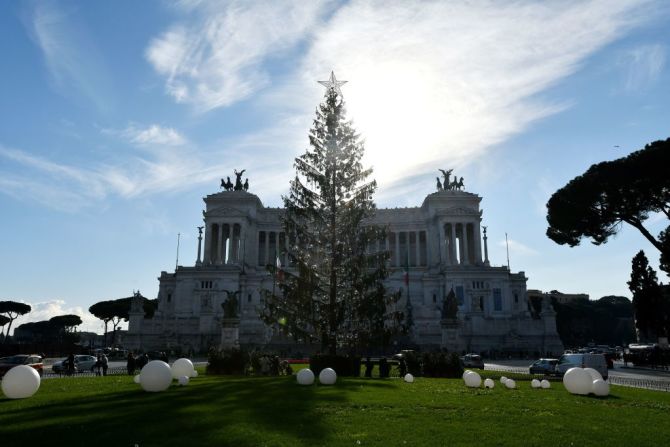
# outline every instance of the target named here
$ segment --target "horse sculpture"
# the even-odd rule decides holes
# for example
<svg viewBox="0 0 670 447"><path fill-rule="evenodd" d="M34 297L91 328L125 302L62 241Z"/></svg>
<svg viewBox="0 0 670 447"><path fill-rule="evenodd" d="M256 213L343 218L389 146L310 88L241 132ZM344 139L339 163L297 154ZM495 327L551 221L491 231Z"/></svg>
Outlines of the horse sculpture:
<svg viewBox="0 0 670 447"><path fill-rule="evenodd" d="M444 190L450 189L449 187L450 183L449 178L450 180L450 176L454 169L450 169L446 171L442 169L437 169L442 173L444 178L443 187Z"/></svg>
<svg viewBox="0 0 670 447"><path fill-rule="evenodd" d="M238 173L236 169L235 168L234 173L236 176L236 180L234 188L235 191L238 191L243 190L243 184L241 180L243 173L247 170L245 169L239 172Z"/></svg>
<svg viewBox="0 0 670 447"><path fill-rule="evenodd" d="M227 181L224 181L224 179L221 179L221 188L225 189L227 191L232 191L233 189L233 185L231 181L229 175L227 178Z"/></svg>

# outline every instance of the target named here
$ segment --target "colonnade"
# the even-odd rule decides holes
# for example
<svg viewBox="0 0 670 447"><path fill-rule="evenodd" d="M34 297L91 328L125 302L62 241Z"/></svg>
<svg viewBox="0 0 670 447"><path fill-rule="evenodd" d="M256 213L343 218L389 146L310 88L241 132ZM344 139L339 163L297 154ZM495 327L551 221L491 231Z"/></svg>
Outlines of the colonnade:
<svg viewBox="0 0 670 447"><path fill-rule="evenodd" d="M242 262L244 255L243 251L244 249L243 243L245 235L243 227L238 223L213 223L208 225L206 230L205 263L214 264L229 264Z"/></svg>
<svg viewBox="0 0 670 447"><path fill-rule="evenodd" d="M282 266L287 266L288 262L287 255L289 244L284 232L274 231L258 231L257 236L257 240L258 266L264 266L270 264L275 265L277 257L280 259Z"/></svg>
<svg viewBox="0 0 670 447"><path fill-rule="evenodd" d="M447 222L440 225L440 255L442 262L448 265L469 265L481 263L481 244L479 224L470 222Z"/></svg>
<svg viewBox="0 0 670 447"><path fill-rule="evenodd" d="M428 266L428 252L426 230L408 230L404 231L390 231L383 247L384 242L378 243L377 250L389 249L391 253L391 265L395 267L402 267L408 264L412 267L424 266Z"/></svg>

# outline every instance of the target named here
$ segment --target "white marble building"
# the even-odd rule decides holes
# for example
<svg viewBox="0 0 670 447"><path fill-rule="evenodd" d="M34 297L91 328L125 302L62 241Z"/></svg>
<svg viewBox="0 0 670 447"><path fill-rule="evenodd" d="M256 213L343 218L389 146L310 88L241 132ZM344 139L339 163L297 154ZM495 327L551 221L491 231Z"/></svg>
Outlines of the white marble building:
<svg viewBox="0 0 670 447"><path fill-rule="evenodd" d="M499 351L560 354L564 348L556 332L555 315L550 305L543 305L541 313L532 313L529 305L524 272L511 273L507 267L492 267L488 259L485 230L482 236L482 213L479 195L457 190L445 190L428 195L418 207L377 210L373 223L388 227L388 238L384 247L391 252L391 274L387 281L387 287L403 290L400 306L406 306L407 292L403 278L403 271L409 250L409 290L414 322L410 342L424 349L446 347L453 350L473 352ZM287 241L280 224L281 209L264 207L257 195L242 191L224 191L204 197L204 240L198 248L198 257L193 266L180 266L172 273L162 271L159 278L158 307L153 319L144 319L140 306L132 306L126 343L130 349L173 349L200 351L221 342L223 312L221 307L229 292L239 291L240 310L239 343L245 345L280 344L258 317L262 289L272 290L273 283L265 265L274 263L277 255L286 267L286 256L282 250ZM441 317L442 301L453 287L458 301L457 321L447 326Z"/></svg>

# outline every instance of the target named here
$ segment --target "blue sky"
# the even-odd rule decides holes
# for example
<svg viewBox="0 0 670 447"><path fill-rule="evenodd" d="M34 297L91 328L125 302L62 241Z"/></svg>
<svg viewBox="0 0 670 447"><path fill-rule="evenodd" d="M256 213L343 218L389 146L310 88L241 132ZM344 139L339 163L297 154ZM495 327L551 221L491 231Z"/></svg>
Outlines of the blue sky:
<svg viewBox="0 0 670 447"><path fill-rule="evenodd" d="M366 164L373 166L379 187L376 199L379 207L416 206L433 190L438 168L454 168L454 173L465 178L466 189L483 196L484 224L488 226L490 258L494 264L505 265L505 233L509 234L511 269L526 271L529 288L590 294L593 299L609 294L630 295L626 285L632 256L643 248L656 268L659 255L637 231L626 227L605 246L560 247L546 238L545 204L551 193L598 161L622 157L652 141L670 137L669 5L663 1L632 0L512 2L474 1L224 2L185 0L90 2L84 1L0 2L0 134L0 298L29 302L35 310L14 325L68 312L83 315L86 329L101 331L101 324L86 311L96 301L125 297L138 288L145 296L156 297L160 271L174 269L177 233L181 233L180 265L192 265L196 255L196 226L201 224L202 196L218 191L219 179L246 167L252 189L267 206L278 206L291 178L293 158L304 151L315 107L323 98L323 88L315 81L327 78L331 70L348 83L342 87L351 120L366 142ZM668 223L653 215L647 225L655 235Z"/></svg>

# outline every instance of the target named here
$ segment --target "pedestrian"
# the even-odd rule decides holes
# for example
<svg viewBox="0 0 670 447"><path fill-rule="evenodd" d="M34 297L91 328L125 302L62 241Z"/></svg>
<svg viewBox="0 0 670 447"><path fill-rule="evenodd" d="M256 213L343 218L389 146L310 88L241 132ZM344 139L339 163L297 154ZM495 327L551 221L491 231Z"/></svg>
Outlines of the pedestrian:
<svg viewBox="0 0 670 447"><path fill-rule="evenodd" d="M366 358L365 367L365 377L367 378L372 378L373 364L370 357L369 356Z"/></svg>
<svg viewBox="0 0 670 447"><path fill-rule="evenodd" d="M67 371L67 375L73 375L75 371L75 358L73 353L70 353L67 359L67 366L66 364Z"/></svg>
<svg viewBox="0 0 670 447"><path fill-rule="evenodd" d="M108 360L107 356L103 353L101 355L101 359L102 375L105 376L107 375L108 365Z"/></svg>
<svg viewBox="0 0 670 447"><path fill-rule="evenodd" d="M146 353L142 353L144 354L139 355L136 360L136 367L141 370L148 362L148 357Z"/></svg>
<svg viewBox="0 0 670 447"><path fill-rule="evenodd" d="M127 362L127 366L128 374L133 376L136 368L136 361L134 356L132 352L128 352Z"/></svg>
<svg viewBox="0 0 670 447"><path fill-rule="evenodd" d="M94 366L95 370L95 374L96 376L100 376L101 374L101 369L102 365L101 358L101 354L99 353L96 358L96 362Z"/></svg>

